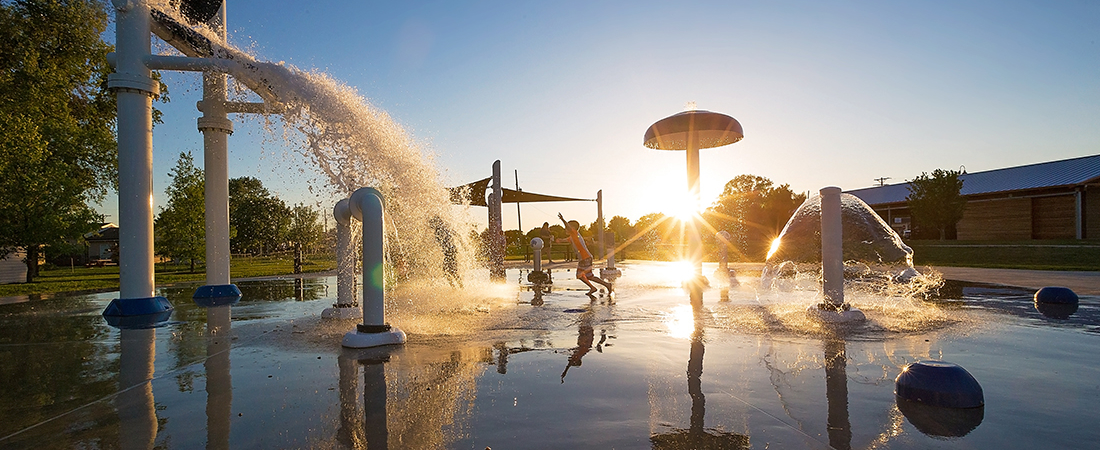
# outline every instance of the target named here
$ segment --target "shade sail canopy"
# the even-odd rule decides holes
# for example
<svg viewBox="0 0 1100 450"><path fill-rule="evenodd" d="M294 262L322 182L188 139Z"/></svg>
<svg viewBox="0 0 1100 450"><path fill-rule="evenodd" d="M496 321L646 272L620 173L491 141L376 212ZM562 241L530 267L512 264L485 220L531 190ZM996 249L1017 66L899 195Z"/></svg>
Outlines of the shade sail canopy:
<svg viewBox="0 0 1100 450"><path fill-rule="evenodd" d="M591 199L573 198L526 192L503 188L502 203L524 203L547 202L578 201L595 201L595 199Z"/></svg>
<svg viewBox="0 0 1100 450"><path fill-rule="evenodd" d="M487 178L449 189L452 204L462 204L467 202L472 206L488 206L485 191L489 188L492 178ZM548 202L577 201L596 201L593 199L573 198L526 192L504 188L502 192L502 203L525 203Z"/></svg>
<svg viewBox="0 0 1100 450"><path fill-rule="evenodd" d="M737 142L743 138L742 126L736 119L724 114L701 110L692 110L679 113L660 120L648 128L644 137L644 145L649 148L665 150L686 150L690 147L698 149L722 146Z"/></svg>

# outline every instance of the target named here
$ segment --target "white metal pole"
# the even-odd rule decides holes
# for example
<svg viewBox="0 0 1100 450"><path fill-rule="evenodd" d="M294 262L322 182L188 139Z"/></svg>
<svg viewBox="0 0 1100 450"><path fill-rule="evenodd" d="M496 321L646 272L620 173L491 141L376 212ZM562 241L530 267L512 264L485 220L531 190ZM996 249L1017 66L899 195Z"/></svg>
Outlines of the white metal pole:
<svg viewBox="0 0 1100 450"><path fill-rule="evenodd" d="M115 0L116 13L116 70L108 77L108 86L116 92L117 105L119 176L119 220L120 234L119 245L120 299L151 298L154 291L153 245L152 137L152 114L151 97L159 91L159 85L150 77L150 70L143 64L143 58L150 54L150 8L143 2Z"/></svg>
<svg viewBox="0 0 1100 450"><path fill-rule="evenodd" d="M691 262L696 279L702 279L702 249L700 232L695 215L700 201L699 170L699 150L695 139L694 132L689 132L686 164L687 168L687 179L689 195L689 203L691 216L685 225L687 226L688 250L688 257Z"/></svg>
<svg viewBox="0 0 1100 450"><path fill-rule="evenodd" d="M224 73L206 70L203 74L203 95L202 108L203 116L198 119L198 128L204 135L205 213L206 252L206 284L210 286L230 285L230 265L228 196L228 136L233 132L233 125L227 116L226 104L227 77ZM226 7L224 1L218 15L210 24L224 40L226 36Z"/></svg>
<svg viewBox="0 0 1100 450"><path fill-rule="evenodd" d="M841 192L840 187L830 186L821 189L821 235L822 257L823 289L825 300L835 306L843 305L844 300L843 278L844 274L842 241Z"/></svg>

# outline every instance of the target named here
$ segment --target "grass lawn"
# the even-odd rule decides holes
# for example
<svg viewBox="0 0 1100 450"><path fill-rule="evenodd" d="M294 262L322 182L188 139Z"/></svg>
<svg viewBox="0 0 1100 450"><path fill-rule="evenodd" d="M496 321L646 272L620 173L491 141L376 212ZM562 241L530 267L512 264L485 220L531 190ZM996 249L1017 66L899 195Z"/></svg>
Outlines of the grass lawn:
<svg viewBox="0 0 1100 450"><path fill-rule="evenodd" d="M6 296L68 292L117 290L119 286L119 266L107 266L105 267L60 267L48 269L40 269L40 276L32 283L0 285L0 297ZM233 257L231 261L231 278L286 275L293 274L293 255L284 255L257 257ZM189 265L155 264L156 284L161 285L205 280L205 266L196 266L196 273L189 273ZM333 254L305 255L302 267L303 272L308 273L329 271L335 269L335 259Z"/></svg>
<svg viewBox="0 0 1100 450"><path fill-rule="evenodd" d="M996 268L1047 270L1100 271L1100 240L1049 240L1009 241L955 241L922 240L905 242L914 249L914 265Z"/></svg>

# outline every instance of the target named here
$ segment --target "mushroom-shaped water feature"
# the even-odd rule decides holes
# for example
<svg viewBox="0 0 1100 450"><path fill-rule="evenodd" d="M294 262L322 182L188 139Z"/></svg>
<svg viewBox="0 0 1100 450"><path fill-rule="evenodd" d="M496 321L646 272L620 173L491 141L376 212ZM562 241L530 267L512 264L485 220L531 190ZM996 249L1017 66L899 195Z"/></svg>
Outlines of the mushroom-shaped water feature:
<svg viewBox="0 0 1100 450"><path fill-rule="evenodd" d="M692 211L698 210L700 193L699 176L699 149L723 146L739 142L743 137L742 125L735 119L725 114L701 110L689 110L659 120L648 128L644 137L644 146L661 150L687 150L687 181ZM706 282L706 278L702 274L702 248L700 231L696 220L692 219L688 224L688 257L693 267L694 275L691 291L694 299Z"/></svg>

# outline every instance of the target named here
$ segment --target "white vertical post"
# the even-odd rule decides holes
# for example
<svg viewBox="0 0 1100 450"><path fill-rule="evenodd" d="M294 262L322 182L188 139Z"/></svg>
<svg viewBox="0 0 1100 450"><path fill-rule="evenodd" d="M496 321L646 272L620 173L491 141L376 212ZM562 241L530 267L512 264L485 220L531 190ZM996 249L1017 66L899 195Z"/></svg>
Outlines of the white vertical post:
<svg viewBox="0 0 1100 450"><path fill-rule="evenodd" d="M203 116L198 119L197 124L204 137L206 265L206 284L212 286L230 284L230 266L228 196L228 136L233 132L233 123L228 119L226 107L227 75L219 72L207 71L203 73L203 93L202 108ZM224 1L217 17L209 23L224 40L226 37L226 15Z"/></svg>
<svg viewBox="0 0 1100 450"><path fill-rule="evenodd" d="M821 231L823 292L826 302L838 307L844 303L844 273L842 239L841 192L840 187L830 186L821 189Z"/></svg>
<svg viewBox="0 0 1100 450"><path fill-rule="evenodd" d="M702 249L700 232L695 214L698 210L700 199L700 186L699 175L700 167L698 143L694 131L694 116L692 116L686 153L687 180L689 197L689 205L692 215L687 224L688 254L687 256L692 265L696 281L702 281Z"/></svg>
<svg viewBox="0 0 1100 450"><path fill-rule="evenodd" d="M117 98L119 177L119 218L120 236L119 245L120 299L152 298L154 290L153 250L152 131L152 114L151 97L159 92L159 86L150 76L151 72L142 62L144 57L150 54L150 11L145 2L116 0L116 72L109 75L108 86L115 91Z"/></svg>

